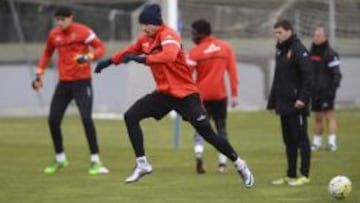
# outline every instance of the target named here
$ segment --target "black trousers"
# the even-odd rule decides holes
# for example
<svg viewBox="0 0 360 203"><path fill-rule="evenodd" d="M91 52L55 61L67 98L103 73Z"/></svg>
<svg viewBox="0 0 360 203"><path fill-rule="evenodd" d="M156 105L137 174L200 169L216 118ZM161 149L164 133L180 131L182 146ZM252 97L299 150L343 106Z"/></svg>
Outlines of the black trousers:
<svg viewBox="0 0 360 203"><path fill-rule="evenodd" d="M225 99L208 101L203 101L204 106L208 114L210 120L211 119L212 119L215 125L217 132L219 136L223 136L226 140L227 138L226 122L227 114L227 98L223 98Z"/></svg>
<svg viewBox="0 0 360 203"><path fill-rule="evenodd" d="M94 123L91 116L92 112L93 97L91 81L90 78L86 80L81 80L77 81L65 82L60 81L57 85L51 101L50 112L48 119L48 123L50 128L52 139L56 153L60 153L64 151L62 133L61 128L61 124L65 111L72 99L74 99L77 106L79 110L82 122L91 154L94 154L99 152L97 141L95 128Z"/></svg>
<svg viewBox="0 0 360 203"><path fill-rule="evenodd" d="M134 149L136 157L144 156L145 155L143 143L143 134L139 124L142 119L152 117L158 120L164 117L167 113L173 109L177 111L182 116L184 120L188 121L203 138L220 152L229 158L230 160L235 161L238 156L227 140L223 137L217 135L210 125L209 119L200 99L199 94L195 93L183 98L178 98L160 93L155 92L141 98L132 105L127 111L124 116L130 140Z"/></svg>
<svg viewBox="0 0 360 203"><path fill-rule="evenodd" d="M288 166L287 171L287 176L293 178L297 177L297 163L298 151L300 150L301 163L300 170L301 175L309 177L310 164L311 154L310 144L308 135L307 130L307 117L300 114L294 115L280 115L281 120L281 124L283 139L286 149L287 162Z"/></svg>

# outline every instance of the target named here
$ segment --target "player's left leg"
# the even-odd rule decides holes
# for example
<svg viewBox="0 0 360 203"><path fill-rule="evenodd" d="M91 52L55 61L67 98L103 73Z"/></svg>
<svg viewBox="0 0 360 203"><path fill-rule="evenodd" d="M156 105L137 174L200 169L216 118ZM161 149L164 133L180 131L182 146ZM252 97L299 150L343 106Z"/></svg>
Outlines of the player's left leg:
<svg viewBox="0 0 360 203"><path fill-rule="evenodd" d="M109 170L102 165L99 154L99 149L97 139L96 131L93 119L92 118L93 92L91 82L90 80L84 80L80 81L72 82L72 93L76 104L79 110L86 137L90 152L90 167L88 171L89 175L95 175L108 174Z"/></svg>
<svg viewBox="0 0 360 203"><path fill-rule="evenodd" d="M166 115L171 109L164 105L166 97L158 93L154 92L145 96L141 98L132 105L126 112L124 116L125 121L128 134L130 140L135 153L136 159L136 165L134 170L130 176L125 179L125 183L132 183L138 181L142 177L151 173L152 171L152 167L148 161L145 153L143 139L143 133L140 126L140 121L146 118L153 117L156 119L160 119Z"/></svg>
<svg viewBox="0 0 360 203"><path fill-rule="evenodd" d="M322 137L324 130L324 113L321 111L313 111L314 123L314 130L313 141L311 147L312 150L316 151L321 150L322 142Z"/></svg>
<svg viewBox="0 0 360 203"><path fill-rule="evenodd" d="M310 143L307 130L307 117L303 115L299 114L298 115L292 116L291 117L290 123L292 131L293 132L291 132L295 139L297 144L297 147L300 148L300 159L301 157L300 170L301 176L299 177L294 181L290 181L289 184L291 186L297 186L305 184L310 182L309 174L310 168L311 152Z"/></svg>
<svg viewBox="0 0 360 203"><path fill-rule="evenodd" d="M296 180L297 176L297 162L298 150L297 145L295 141L295 137L293 135L291 123L291 116L287 115L280 115L280 119L282 135L283 140L285 147L287 161L287 165L286 176L272 181L272 184L277 185L283 184L287 184L291 181Z"/></svg>
<svg viewBox="0 0 360 203"><path fill-rule="evenodd" d="M227 131L226 127L227 111L227 98L223 98L225 99L214 101L212 103L211 114L213 118L218 135L224 137L222 138L228 139ZM218 157L218 170L220 173L224 173L226 169L226 161L227 159L225 155L219 152Z"/></svg>
<svg viewBox="0 0 360 203"><path fill-rule="evenodd" d="M203 139L199 133L195 132L194 135L194 150L195 154L196 168L195 168L197 173L199 174L203 174L206 173L205 166L204 168L203 154L204 150Z"/></svg>
<svg viewBox="0 0 360 203"><path fill-rule="evenodd" d="M324 112L326 119L328 131L328 144L327 149L331 151L336 151L337 149L336 137L337 125L335 113L333 109L331 109Z"/></svg>
<svg viewBox="0 0 360 203"><path fill-rule="evenodd" d="M205 166L203 159L204 147L204 141L202 137L199 133L195 131L194 138L194 148L196 164L196 171L198 174L202 174L206 173ZM203 105L206 111L209 118L210 120L212 111L211 106L211 101L203 101Z"/></svg>
<svg viewBox="0 0 360 203"><path fill-rule="evenodd" d="M218 136L212 128L209 121L207 114L205 110L201 104L200 98L198 94L193 94L181 99L179 99L176 106L173 107L179 114L183 116L184 120L189 121L196 130L206 141L212 145L221 153L228 157L232 161L233 161L235 166L242 178L246 187L252 187L254 184L254 178L245 161L240 158L230 144L224 137Z"/></svg>
<svg viewBox="0 0 360 203"><path fill-rule="evenodd" d="M48 117L48 124L50 129L51 135L56 155L55 156L55 160L44 169L44 174L54 174L60 169L68 166L69 164L67 160L66 155L64 150L61 127L61 123L66 109L72 98L70 92L67 87L64 83L61 82L57 84L55 91L51 100L50 109L50 113Z"/></svg>
<svg viewBox="0 0 360 203"><path fill-rule="evenodd" d="M219 136L221 136L225 139L227 139L226 123L225 119L216 119L215 121L215 125ZM218 156L218 172L223 173L226 171L226 163L227 159L225 155L221 153L219 153Z"/></svg>

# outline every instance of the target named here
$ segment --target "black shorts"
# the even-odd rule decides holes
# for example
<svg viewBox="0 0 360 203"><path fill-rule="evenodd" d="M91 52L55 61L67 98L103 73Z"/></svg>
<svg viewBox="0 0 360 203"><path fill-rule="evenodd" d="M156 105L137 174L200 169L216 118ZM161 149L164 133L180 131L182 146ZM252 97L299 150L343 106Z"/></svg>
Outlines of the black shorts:
<svg viewBox="0 0 360 203"><path fill-rule="evenodd" d="M153 92L144 96L137 101L130 107L128 111L139 118L143 118L152 117L158 120L162 119L166 115L172 110L174 110L182 116L184 120L191 122L194 121L198 121L209 120L205 109L201 102L199 94L195 93L187 96L183 98L179 98L157 92Z"/></svg>
<svg viewBox="0 0 360 203"><path fill-rule="evenodd" d="M316 99L318 100L313 100L312 103L312 111L324 111L333 110L334 108L334 100L322 100Z"/></svg>
<svg viewBox="0 0 360 203"><path fill-rule="evenodd" d="M207 101L203 101L203 103L207 112L210 118L211 117L216 120L221 119L226 119L227 115L227 98L223 98L225 99L217 100Z"/></svg>

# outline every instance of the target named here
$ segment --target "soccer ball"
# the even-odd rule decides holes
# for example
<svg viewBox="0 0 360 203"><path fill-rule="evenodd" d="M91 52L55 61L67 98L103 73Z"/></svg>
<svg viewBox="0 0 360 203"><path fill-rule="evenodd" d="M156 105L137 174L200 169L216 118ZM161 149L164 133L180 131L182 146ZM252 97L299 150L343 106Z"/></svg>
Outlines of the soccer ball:
<svg viewBox="0 0 360 203"><path fill-rule="evenodd" d="M352 184L349 178L345 176L339 175L332 178L329 183L328 189L330 194L333 198L340 199L347 197L350 193L352 189Z"/></svg>

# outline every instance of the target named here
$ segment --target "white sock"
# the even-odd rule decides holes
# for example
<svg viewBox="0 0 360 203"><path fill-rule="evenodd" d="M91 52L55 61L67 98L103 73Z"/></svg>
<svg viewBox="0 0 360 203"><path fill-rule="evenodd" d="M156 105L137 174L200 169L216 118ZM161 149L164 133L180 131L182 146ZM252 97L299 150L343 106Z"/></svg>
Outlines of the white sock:
<svg viewBox="0 0 360 203"><path fill-rule="evenodd" d="M246 166L246 165L245 161L239 158L237 158L234 162L234 164L238 171L239 170L243 170Z"/></svg>
<svg viewBox="0 0 360 203"><path fill-rule="evenodd" d="M336 145L336 135L334 134L330 134L328 137L328 144L335 145Z"/></svg>
<svg viewBox="0 0 360 203"><path fill-rule="evenodd" d="M194 150L196 158L200 158L198 159L202 158L202 155L204 150L204 146L202 145L195 145L194 148Z"/></svg>
<svg viewBox="0 0 360 203"><path fill-rule="evenodd" d="M219 152L218 158L219 164L226 164L227 157L224 155L220 153Z"/></svg>
<svg viewBox="0 0 360 203"><path fill-rule="evenodd" d="M137 166L144 166L149 164L147 160L146 156L140 156L142 157L137 157L136 160Z"/></svg>
<svg viewBox="0 0 360 203"><path fill-rule="evenodd" d="M64 152L63 152L56 154L56 161L59 162L64 162L66 160L66 156Z"/></svg>
<svg viewBox="0 0 360 203"><path fill-rule="evenodd" d="M90 159L91 162L100 163L100 161L99 154L91 154Z"/></svg>
<svg viewBox="0 0 360 203"><path fill-rule="evenodd" d="M320 134L315 134L313 137L313 144L319 146L323 145L322 144L322 135Z"/></svg>

